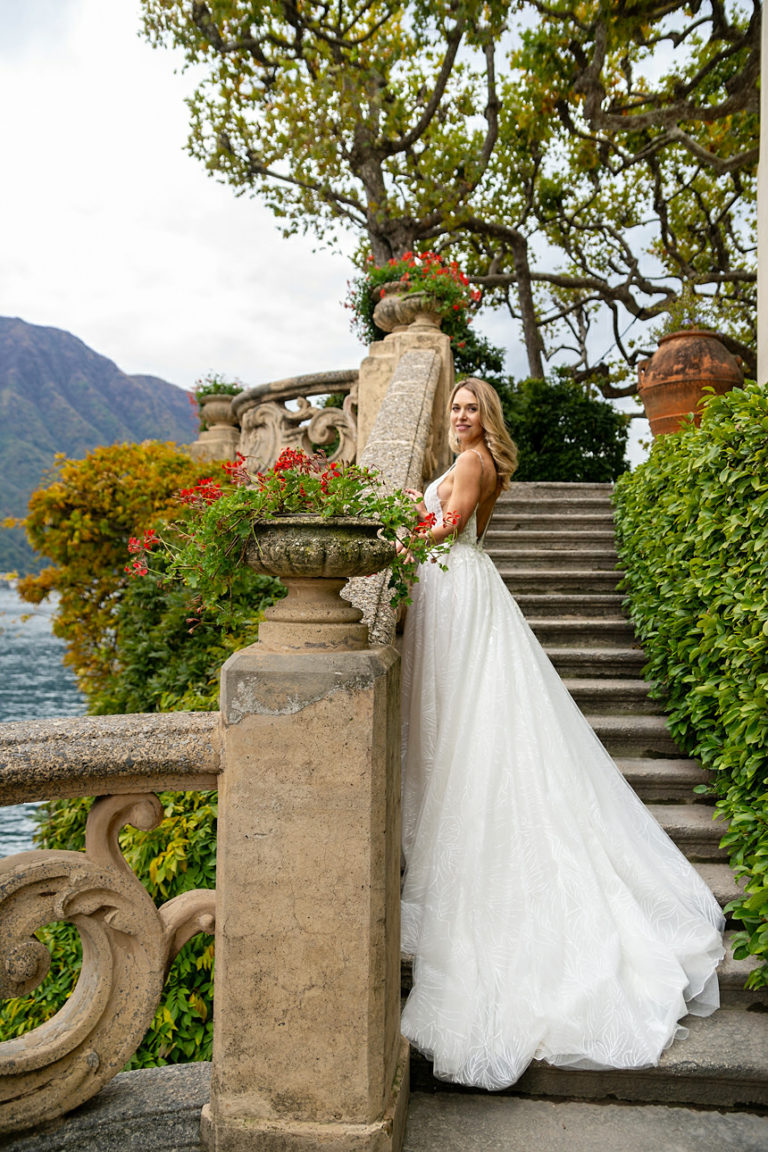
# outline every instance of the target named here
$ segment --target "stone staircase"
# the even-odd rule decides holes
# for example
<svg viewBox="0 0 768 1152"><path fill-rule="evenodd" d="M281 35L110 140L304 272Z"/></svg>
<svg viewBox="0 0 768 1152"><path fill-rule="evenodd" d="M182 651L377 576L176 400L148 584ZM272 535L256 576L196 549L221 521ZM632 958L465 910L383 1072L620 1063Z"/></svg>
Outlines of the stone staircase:
<svg viewBox="0 0 768 1152"><path fill-rule="evenodd" d="M707 779L697 762L683 758L670 734L663 714L642 677L645 657L622 610L609 484L518 483L500 497L486 537L486 548L569 690L625 776L667 832L698 869L723 906L738 894L738 886L719 843L724 825L713 820L714 809L691 789ZM743 989L753 961L736 961L729 950L720 972L722 1009L711 1018L686 1020L691 1035L667 1050L658 1068L632 1072L575 1071L534 1063L510 1093L749 1108L768 1107L768 994ZM412 1059L412 1084L415 1090L450 1090L450 1086L433 1079L429 1062L415 1053Z"/></svg>

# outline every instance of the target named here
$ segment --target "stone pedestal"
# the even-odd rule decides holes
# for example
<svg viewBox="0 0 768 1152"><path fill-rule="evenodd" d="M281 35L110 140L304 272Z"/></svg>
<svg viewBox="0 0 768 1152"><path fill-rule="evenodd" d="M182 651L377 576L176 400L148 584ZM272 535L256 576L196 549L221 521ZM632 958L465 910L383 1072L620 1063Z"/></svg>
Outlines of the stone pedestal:
<svg viewBox="0 0 768 1152"><path fill-rule="evenodd" d="M240 435L238 428L218 425L200 433L197 440L191 444L189 449L191 457L202 462L211 461L234 460L239 447Z"/></svg>
<svg viewBox="0 0 768 1152"><path fill-rule="evenodd" d="M199 433L198 438L190 447L190 453L195 460L206 461L234 460L239 445L240 431L232 411L232 396L228 394L212 394L203 397L199 400L201 416L205 429Z"/></svg>
<svg viewBox="0 0 768 1152"><path fill-rule="evenodd" d="M411 322L396 325L383 340L373 343L361 365L359 374L357 459L361 460L371 437L378 416L392 380L403 357L410 353L434 353L439 359L439 372L432 404L431 430L423 465L423 474L416 483L417 488L449 466L452 456L448 441L448 401L454 385L454 367L450 338L439 329L439 317L428 314L416 314L416 319ZM380 327L387 322L376 320Z"/></svg>
<svg viewBox="0 0 768 1152"><path fill-rule="evenodd" d="M221 708L224 754L218 843L214 1053L211 1103L203 1112L203 1139L210 1152L398 1152L402 1144L408 1096L407 1045L399 1036L399 661L390 647L357 651L275 652L258 643L232 656L222 670Z"/></svg>

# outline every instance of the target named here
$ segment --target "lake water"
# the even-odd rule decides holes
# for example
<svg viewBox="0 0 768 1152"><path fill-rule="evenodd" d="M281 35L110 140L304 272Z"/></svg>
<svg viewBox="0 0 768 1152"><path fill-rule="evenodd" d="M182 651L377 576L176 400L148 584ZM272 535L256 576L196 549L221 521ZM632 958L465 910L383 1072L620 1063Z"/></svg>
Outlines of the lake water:
<svg viewBox="0 0 768 1152"><path fill-rule="evenodd" d="M64 642L52 635L51 620L56 605L48 601L38 606L30 605L21 600L12 585L0 579L0 722L4 721L81 715L85 713L84 699L78 690L71 672L62 665ZM28 804L12 807L0 807L0 857L31 847L34 823L31 817L36 805Z"/></svg>

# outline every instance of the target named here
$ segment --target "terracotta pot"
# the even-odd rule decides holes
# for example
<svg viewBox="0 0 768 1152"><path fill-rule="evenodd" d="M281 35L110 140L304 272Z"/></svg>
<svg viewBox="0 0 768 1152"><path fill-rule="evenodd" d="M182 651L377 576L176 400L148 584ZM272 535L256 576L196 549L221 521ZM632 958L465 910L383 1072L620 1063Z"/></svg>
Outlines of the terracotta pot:
<svg viewBox="0 0 768 1152"><path fill-rule="evenodd" d="M442 320L442 314L439 304L431 295L424 291L411 291L407 281L398 281L385 284L379 289L382 295L374 310L373 318L378 327L388 333L413 325L439 330Z"/></svg>
<svg viewBox="0 0 768 1152"><path fill-rule="evenodd" d="M650 359L638 364L639 391L654 437L676 432L692 413L697 426L700 422L702 407L706 400L704 389L708 387L721 394L743 385L743 374L739 360L728 351L714 332L691 329L670 334L661 338L658 349Z"/></svg>
<svg viewBox="0 0 768 1152"><path fill-rule="evenodd" d="M363 649L368 646L368 630L362 621L362 612L339 596L349 577L369 575L386 567L392 561L393 545L378 537L379 523L351 517L324 517L296 515L278 518L254 525L254 537L246 556L248 565L260 573L279 577L289 590L287 596L269 608L259 629L259 644L274 651Z"/></svg>

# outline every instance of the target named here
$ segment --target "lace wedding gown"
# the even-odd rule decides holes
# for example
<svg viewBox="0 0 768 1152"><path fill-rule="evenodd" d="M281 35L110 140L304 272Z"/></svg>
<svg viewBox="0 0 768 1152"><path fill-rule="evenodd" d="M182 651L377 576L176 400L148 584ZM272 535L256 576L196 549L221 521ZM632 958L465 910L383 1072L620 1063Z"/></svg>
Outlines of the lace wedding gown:
<svg viewBox="0 0 768 1152"><path fill-rule="evenodd" d="M514 1084L533 1058L580 1068L652 1066L676 1036L686 1032L677 1022L687 1012L708 1016L720 1003L715 969L722 956L722 912L704 882L629 787L570 696L477 539L475 514L447 555L448 570L423 564L408 612L403 655L403 839L406 868L402 898L402 950L414 956L414 985L402 1015L402 1033L433 1061L435 1076L491 1090ZM437 491L442 476L425 493L425 506L443 522Z"/></svg>

